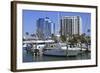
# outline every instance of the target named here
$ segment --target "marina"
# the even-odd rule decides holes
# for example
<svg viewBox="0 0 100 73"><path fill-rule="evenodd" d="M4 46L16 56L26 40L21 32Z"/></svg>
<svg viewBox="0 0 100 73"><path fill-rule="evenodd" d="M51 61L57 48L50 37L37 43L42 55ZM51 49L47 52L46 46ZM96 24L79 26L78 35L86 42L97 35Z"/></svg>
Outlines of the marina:
<svg viewBox="0 0 100 73"><path fill-rule="evenodd" d="M53 56L49 55L38 55L40 56L36 55L38 56L33 55L33 53L31 52L27 53L26 50L23 50L23 61L24 63L31 62L39 62L52 61L62 61L67 60L65 61L70 60L86 60L91 59L91 52L85 52L81 53L76 56L55 56L51 55Z"/></svg>
<svg viewBox="0 0 100 73"><path fill-rule="evenodd" d="M41 41L41 43L39 42L35 42L35 43L31 41L29 42L28 40L28 42L24 42L23 49L23 62L35 62L48 61L52 61L67 60L74 60L87 59L91 59L91 53L89 48L89 51L87 51L85 47L83 48L82 46L82 49L79 45L79 47L70 47L70 45L68 45L68 48L65 43L55 43L52 41L53 42L49 41L47 42ZM31 42L31 45L30 43Z"/></svg>
<svg viewBox="0 0 100 73"><path fill-rule="evenodd" d="M22 44L23 50L23 62L34 62L47 61L51 61L68 60L76 60L91 59L91 43L90 28L87 28L84 33L82 29L82 16L78 15L73 15L69 16L69 13L57 12L52 12L58 15L57 16L56 20L51 18L53 16L45 16L45 11L44 13L44 17L38 16L40 17L36 17L36 19L34 21L34 26L32 23L32 28L30 27L31 28L26 31L26 28L30 26L28 26L24 29L23 36L23 46ZM31 32L28 31L32 30L31 31ZM62 15L63 14L65 15ZM60 16L61 15L63 16ZM32 18L33 20L33 17Z"/></svg>

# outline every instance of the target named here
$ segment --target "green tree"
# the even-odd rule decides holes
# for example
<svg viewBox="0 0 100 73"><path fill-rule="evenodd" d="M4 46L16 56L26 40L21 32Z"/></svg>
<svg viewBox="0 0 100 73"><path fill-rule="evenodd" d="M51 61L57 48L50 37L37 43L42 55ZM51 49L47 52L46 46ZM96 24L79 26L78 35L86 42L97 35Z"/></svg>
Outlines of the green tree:
<svg viewBox="0 0 100 73"><path fill-rule="evenodd" d="M76 34L72 34L74 35L69 36L69 42L71 47L75 45L76 47L78 42L79 44L80 36L81 35Z"/></svg>
<svg viewBox="0 0 100 73"><path fill-rule="evenodd" d="M55 40L53 41L57 42L57 38L53 33L51 36L52 40Z"/></svg>
<svg viewBox="0 0 100 73"><path fill-rule="evenodd" d="M60 37L62 42L65 42L66 40L66 36L62 35Z"/></svg>
<svg viewBox="0 0 100 73"><path fill-rule="evenodd" d="M29 32L25 32L26 36L25 35L25 40L28 40L29 38Z"/></svg>
<svg viewBox="0 0 100 73"><path fill-rule="evenodd" d="M91 42L91 40L90 36L86 36L86 41L87 51L89 51L89 47Z"/></svg>
<svg viewBox="0 0 100 73"><path fill-rule="evenodd" d="M27 32L24 34L29 35L29 33Z"/></svg>
<svg viewBox="0 0 100 73"><path fill-rule="evenodd" d="M81 33L80 39L81 51L82 49L82 44L88 45L87 44L86 34L84 32L82 35Z"/></svg>

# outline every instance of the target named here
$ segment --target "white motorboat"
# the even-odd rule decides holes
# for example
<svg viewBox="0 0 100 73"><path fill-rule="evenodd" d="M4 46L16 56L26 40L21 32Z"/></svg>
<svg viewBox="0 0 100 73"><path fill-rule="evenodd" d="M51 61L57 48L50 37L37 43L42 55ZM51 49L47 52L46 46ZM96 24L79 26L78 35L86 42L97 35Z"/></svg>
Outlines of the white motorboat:
<svg viewBox="0 0 100 73"><path fill-rule="evenodd" d="M74 47L74 48L70 48L70 47L66 48L66 45L60 46L60 49L59 46L56 46L56 48L55 47L52 47L52 49L51 48L50 49L47 47L47 50L43 52L44 55L48 55L48 56L77 56L78 54L82 53L82 51L85 51L86 49L81 49L82 48ZM81 50L83 50L81 51ZM58 45L58 44L57 44Z"/></svg>

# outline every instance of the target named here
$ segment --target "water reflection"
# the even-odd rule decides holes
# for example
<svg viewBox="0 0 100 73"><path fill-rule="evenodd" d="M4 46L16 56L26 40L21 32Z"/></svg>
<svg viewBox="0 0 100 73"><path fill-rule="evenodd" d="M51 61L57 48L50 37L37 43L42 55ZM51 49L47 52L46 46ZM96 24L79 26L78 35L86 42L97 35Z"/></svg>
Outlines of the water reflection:
<svg viewBox="0 0 100 73"><path fill-rule="evenodd" d="M73 56L69 57L71 56L67 57L63 57L55 56L51 56L37 55L35 56L32 52L28 52L28 54L26 50L23 50L23 62L39 62L43 61L41 62L46 61L55 61L68 60L78 60L91 59L91 53L89 52L85 52L81 53L76 56Z"/></svg>

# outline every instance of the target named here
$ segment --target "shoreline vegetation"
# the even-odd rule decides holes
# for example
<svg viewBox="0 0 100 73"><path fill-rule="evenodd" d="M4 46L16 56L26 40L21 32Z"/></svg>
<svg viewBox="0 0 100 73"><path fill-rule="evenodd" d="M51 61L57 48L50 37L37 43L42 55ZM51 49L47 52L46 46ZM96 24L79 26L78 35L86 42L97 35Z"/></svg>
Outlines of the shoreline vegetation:
<svg viewBox="0 0 100 73"><path fill-rule="evenodd" d="M51 56L49 55L54 56L78 56L76 55L83 52L81 51L91 52L90 45L91 45L90 42L91 44L90 37L85 35L86 34L78 35L79 34L74 35L66 36L68 37L62 36L58 37L53 34L52 35L51 39L42 40L36 39L35 40L35 41L32 39L27 38L29 39L23 39L24 42L26 41L30 41L27 43L24 43L24 45L26 44L26 46L23 47L26 47L26 51L30 51L34 53L32 54L36 53L40 54L40 53L44 55ZM40 43L38 42L43 41ZM51 42L48 41L52 40L51 41ZM33 42L29 42L31 41L33 41ZM37 44L36 42L37 40ZM70 49L71 51L69 51ZM70 52L70 54L68 53Z"/></svg>

